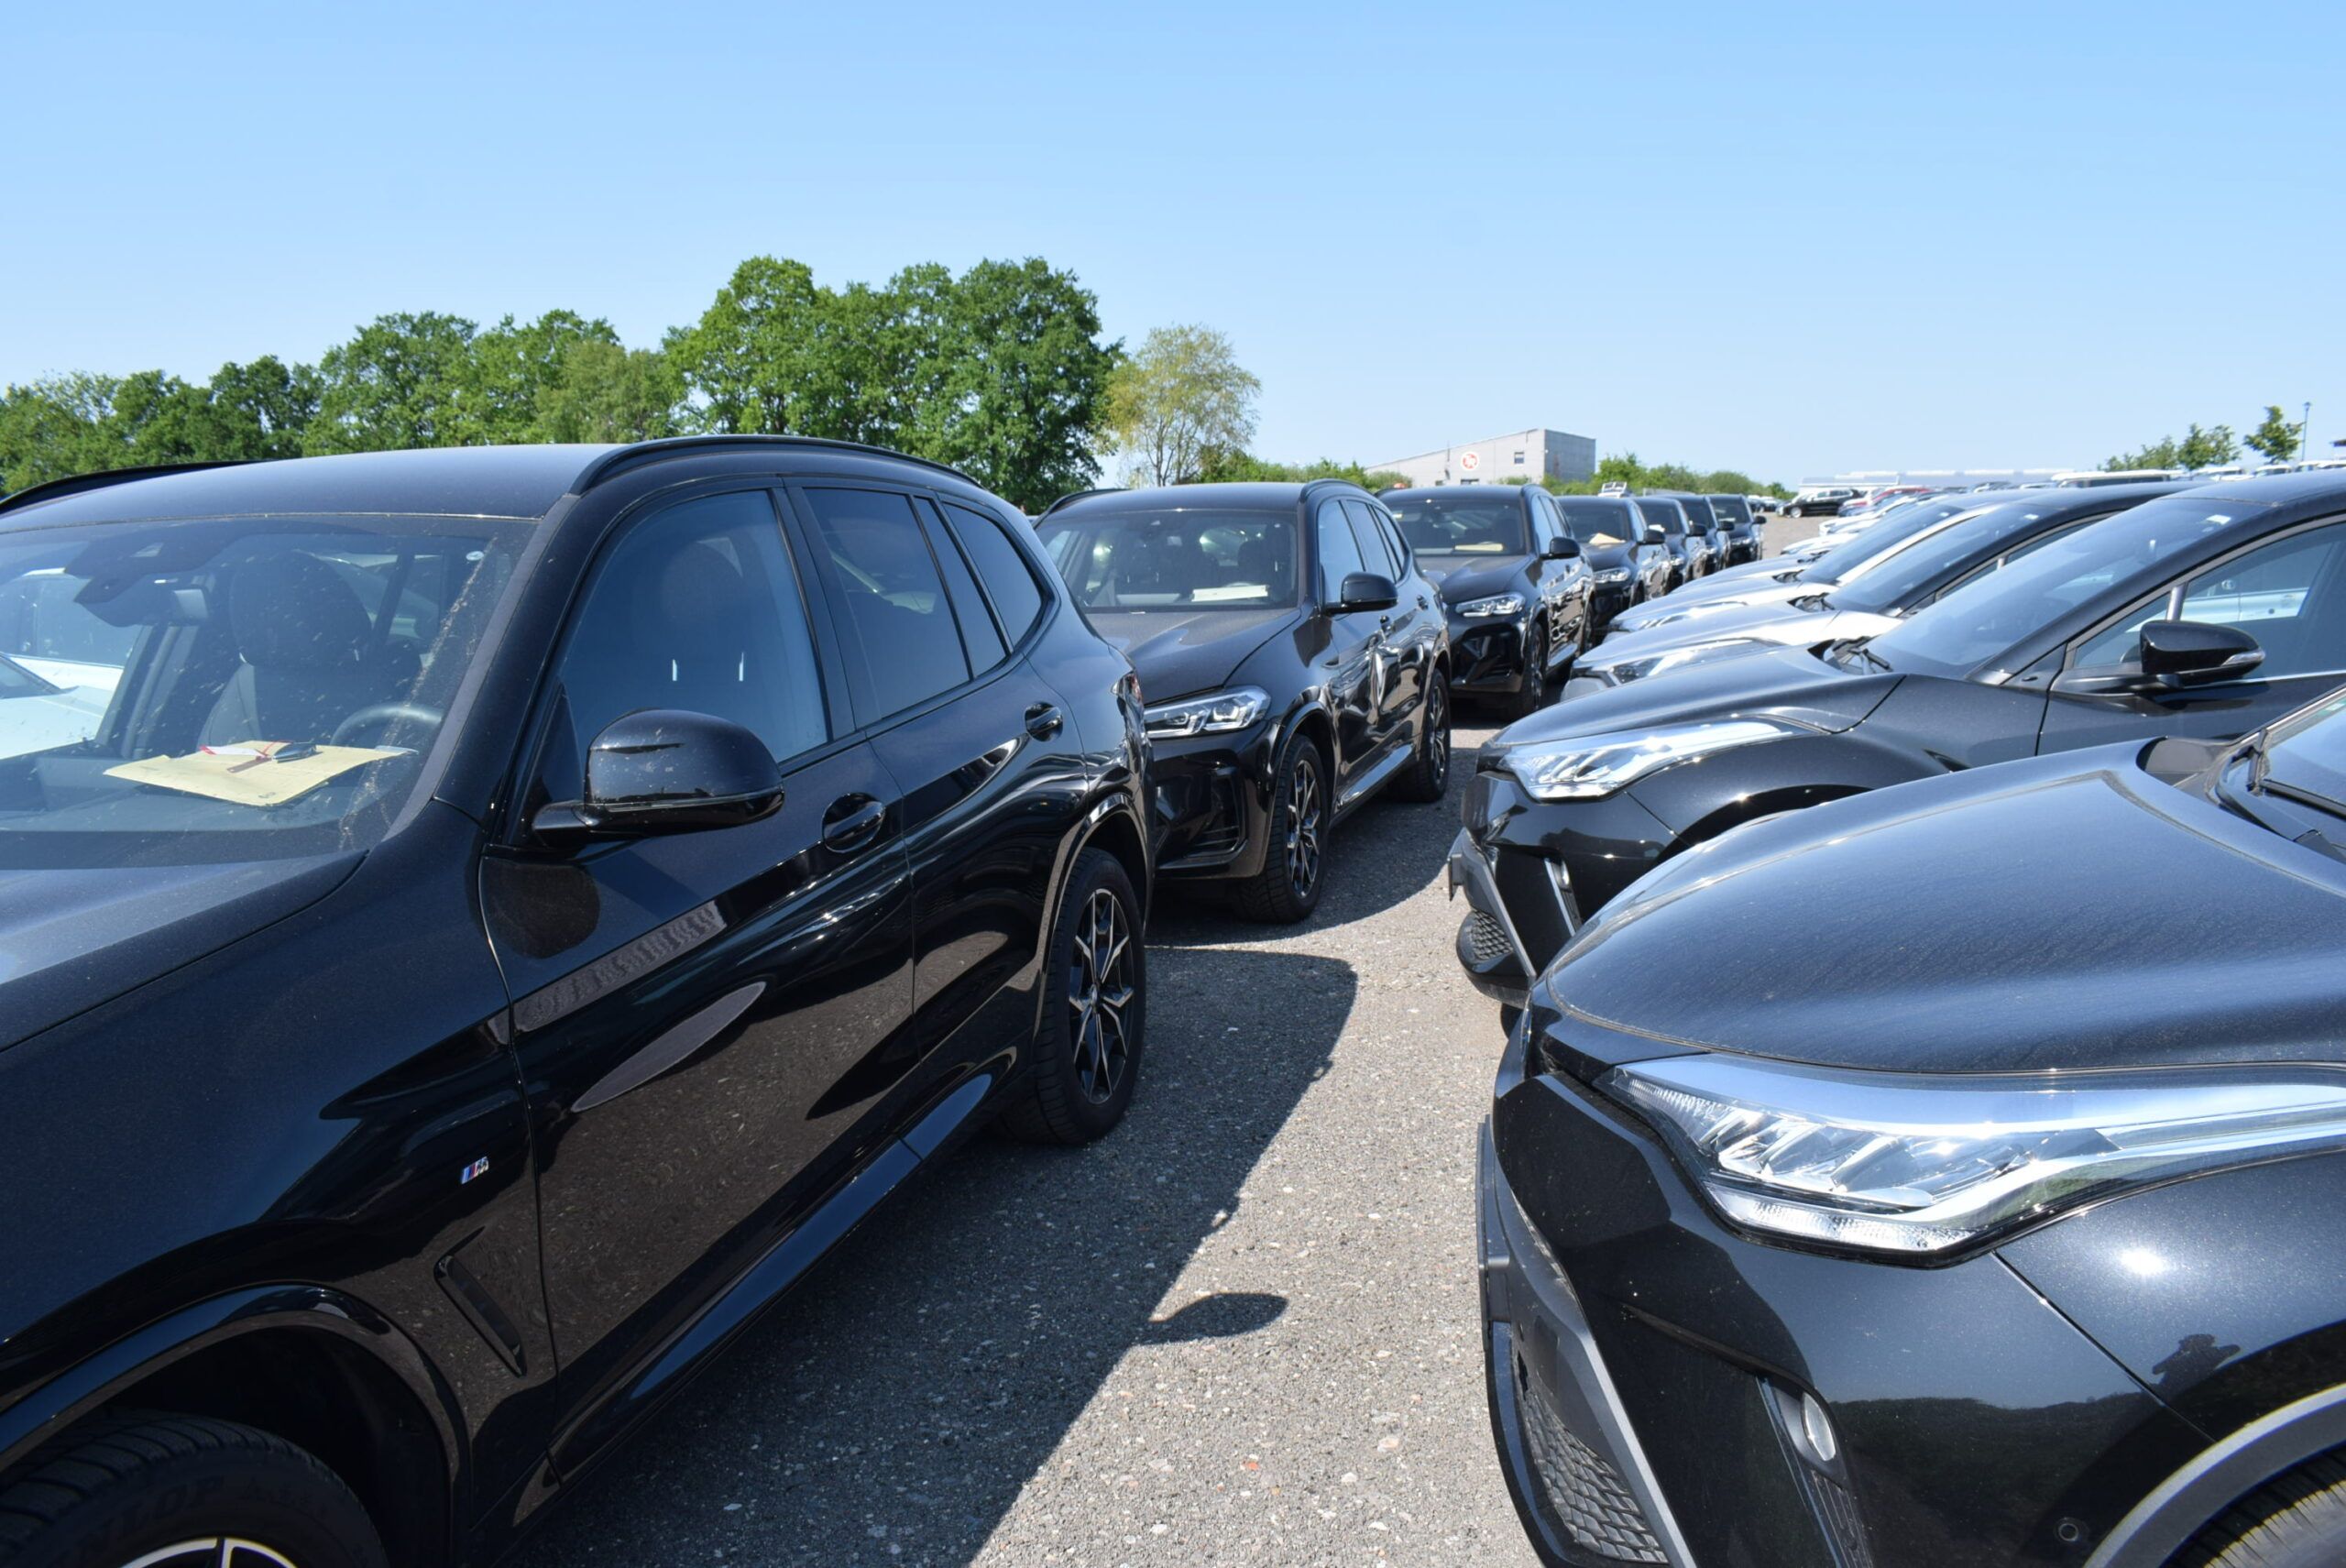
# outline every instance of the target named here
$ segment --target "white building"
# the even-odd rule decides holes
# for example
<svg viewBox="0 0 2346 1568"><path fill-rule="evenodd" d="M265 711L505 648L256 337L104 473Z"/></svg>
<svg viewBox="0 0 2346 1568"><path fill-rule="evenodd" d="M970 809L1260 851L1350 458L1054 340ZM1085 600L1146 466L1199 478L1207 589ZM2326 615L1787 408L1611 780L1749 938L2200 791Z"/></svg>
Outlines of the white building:
<svg viewBox="0 0 2346 1568"><path fill-rule="evenodd" d="M1535 428L1459 444L1402 459L1368 464L1369 470L1398 472L1414 487L1499 482L1508 479L1577 481L1593 477L1596 458L1595 439L1551 429Z"/></svg>

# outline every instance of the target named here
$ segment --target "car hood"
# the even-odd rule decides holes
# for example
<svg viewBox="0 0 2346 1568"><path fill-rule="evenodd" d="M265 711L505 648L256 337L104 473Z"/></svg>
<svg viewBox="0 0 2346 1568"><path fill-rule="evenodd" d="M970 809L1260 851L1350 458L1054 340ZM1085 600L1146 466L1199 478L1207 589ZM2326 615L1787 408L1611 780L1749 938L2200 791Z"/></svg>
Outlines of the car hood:
<svg viewBox="0 0 2346 1568"><path fill-rule="evenodd" d="M1746 641L1804 647L1846 638L1875 636L1900 624L1897 617L1865 612L1803 609L1789 602L1779 601L1722 608L1673 623L1616 633L1583 660L1582 668L1591 671L1650 657L1681 648L1724 642Z"/></svg>
<svg viewBox="0 0 2346 1568"><path fill-rule="evenodd" d="M1545 988L1571 1014L1652 1038L1830 1067L1957 1072L2337 1058L2336 1021L2346 994L2346 868L2142 773L2132 743L1957 773L1758 821L1668 863L1609 906L1550 972Z"/></svg>
<svg viewBox="0 0 2346 1568"><path fill-rule="evenodd" d="M364 857L356 851L314 858L187 866L137 866L101 870L0 871L0 1048L16 1044L50 1026L284 918L333 890Z"/></svg>
<svg viewBox="0 0 2346 1568"><path fill-rule="evenodd" d="M1496 749L1524 742L1648 729L1663 724L1770 714L1836 732L1850 728L1873 710L1901 677L1889 673L1851 674L1826 663L1803 648L1786 648L1687 666L1626 685L1572 693L1548 707L1508 727L1491 744Z"/></svg>
<svg viewBox="0 0 2346 1568"><path fill-rule="evenodd" d="M1668 615L1681 614L1720 599L1738 598L1779 587L1789 589L1788 597L1805 591L1818 591L1812 587L1804 590L1793 584L1778 585L1771 580L1774 573L1796 571L1800 565L1777 556L1767 563L1770 572L1744 576L1731 571L1706 576L1638 607L1631 618L1639 622L1649 622Z"/></svg>
<svg viewBox="0 0 2346 1568"><path fill-rule="evenodd" d="M1610 544L1587 543L1583 545L1583 559L1592 571L1633 568L1636 563L1632 548L1628 543Z"/></svg>
<svg viewBox="0 0 2346 1568"><path fill-rule="evenodd" d="M1420 571L1439 589L1446 606L1505 592L1522 590L1522 576L1529 561L1529 555L1519 555L1420 558Z"/></svg>
<svg viewBox="0 0 2346 1568"><path fill-rule="evenodd" d="M1215 609L1142 610L1088 609L1086 616L1100 634L1128 657L1139 677L1146 700L1156 704L1211 691L1225 684L1243 661L1299 615L1294 606L1262 609Z"/></svg>
<svg viewBox="0 0 2346 1568"><path fill-rule="evenodd" d="M1642 627L1685 625L1749 606L1782 604L1823 591L1818 587L1800 581L1780 582L1766 578L1744 578L1718 591L1683 599L1675 593L1656 603L1654 613L1641 620Z"/></svg>

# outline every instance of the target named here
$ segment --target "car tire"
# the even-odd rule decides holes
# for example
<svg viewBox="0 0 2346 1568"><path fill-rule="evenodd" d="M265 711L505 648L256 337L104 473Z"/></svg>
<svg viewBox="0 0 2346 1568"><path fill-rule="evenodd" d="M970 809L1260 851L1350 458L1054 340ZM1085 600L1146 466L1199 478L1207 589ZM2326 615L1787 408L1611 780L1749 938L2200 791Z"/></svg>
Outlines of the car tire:
<svg viewBox="0 0 2346 1568"><path fill-rule="evenodd" d="M1392 792L1398 799L1418 803L1436 802L1444 797L1449 781L1451 707L1446 678L1438 668L1429 670L1423 702L1423 720L1415 757L1392 784Z"/></svg>
<svg viewBox="0 0 2346 1568"><path fill-rule="evenodd" d="M61 1439L0 1491L0 1563L9 1568L119 1568L126 1563L155 1563L159 1568L385 1568L388 1557L369 1516L347 1486L315 1456L274 1435L240 1424L203 1418L143 1412L104 1422Z"/></svg>
<svg viewBox="0 0 2346 1568"><path fill-rule="evenodd" d="M2265 1485L2231 1506L2172 1560L2176 1568L2330 1568L2346 1560L2346 1458L2334 1453L2311 1462Z"/></svg>
<svg viewBox="0 0 2346 1568"><path fill-rule="evenodd" d="M1326 837L1332 813L1332 795L1325 755L1311 739L1299 731L1288 737L1274 769L1267 843L1262 870L1235 887L1236 906L1246 918L1261 923L1291 924L1306 919L1317 906L1324 880Z"/></svg>
<svg viewBox="0 0 2346 1568"><path fill-rule="evenodd" d="M1530 629L1525 649L1523 683L1512 701L1512 714L1518 718L1536 713L1545 703L1547 693L1547 634L1545 622L1535 620Z"/></svg>
<svg viewBox="0 0 2346 1568"><path fill-rule="evenodd" d="M1139 901L1122 862L1102 850L1082 850L1068 879L1047 947L1042 1018L1024 1092L1003 1110L998 1124L1011 1136L1026 1142L1068 1146L1090 1143L1111 1132L1125 1115L1141 1065L1146 1036L1146 955Z"/></svg>

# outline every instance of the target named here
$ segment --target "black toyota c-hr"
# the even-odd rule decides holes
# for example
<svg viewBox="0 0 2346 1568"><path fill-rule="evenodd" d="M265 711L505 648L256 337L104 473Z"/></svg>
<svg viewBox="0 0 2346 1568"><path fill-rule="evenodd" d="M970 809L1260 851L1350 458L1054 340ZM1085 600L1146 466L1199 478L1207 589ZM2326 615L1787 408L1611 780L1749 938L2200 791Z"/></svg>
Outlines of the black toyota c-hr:
<svg viewBox="0 0 2346 1568"><path fill-rule="evenodd" d="M2174 739L2092 749L1931 779L1748 826L1655 872L1600 915L1543 977L1505 1053L1481 1155L1482 1271L1492 1421L1520 1518L1548 1563L1908 1568L2330 1568L2346 1548L2346 1076L2338 1045L2346 983L2346 697L2333 696L2236 745Z"/></svg>
<svg viewBox="0 0 2346 1568"><path fill-rule="evenodd" d="M1474 486L1387 490L1382 496L1425 574L1440 589L1456 666L1454 687L1460 694L1496 697L1519 714L1536 711L1595 636L1595 578L1549 493L1540 486Z"/></svg>
<svg viewBox="0 0 2346 1568"><path fill-rule="evenodd" d="M1453 847L1451 876L1471 904L1456 952L1477 987L1510 1005L1580 922L1656 864L1753 817L1959 769L2137 738L2237 739L2346 679L2346 474L2318 474L2203 487L2150 499L2045 544L1872 637L1814 648L1716 649L1716 658L1567 700L1504 731L1483 751L1462 807L1465 827Z"/></svg>
<svg viewBox="0 0 2346 1568"><path fill-rule="evenodd" d="M1057 502L1037 523L1038 541L1093 625L1131 658L1146 697L1159 870L1168 876L1221 882L1251 919L1288 922L1304 919L1320 902L1332 826L1386 785L1406 800L1439 800L1448 781L1451 655L1437 597L1382 504L1355 485L1324 479L1303 484L1228 484L1087 492Z"/></svg>
<svg viewBox="0 0 2346 1568"><path fill-rule="evenodd" d="M625 447L483 448L326 458L65 482L0 505L0 1563L368 1568L481 1562L955 1135L990 1121L1047 1143L1097 1138L1125 1113L1144 1053L1146 846L1142 718L1129 664L1084 622L1009 508L951 470L839 443L723 438Z"/></svg>

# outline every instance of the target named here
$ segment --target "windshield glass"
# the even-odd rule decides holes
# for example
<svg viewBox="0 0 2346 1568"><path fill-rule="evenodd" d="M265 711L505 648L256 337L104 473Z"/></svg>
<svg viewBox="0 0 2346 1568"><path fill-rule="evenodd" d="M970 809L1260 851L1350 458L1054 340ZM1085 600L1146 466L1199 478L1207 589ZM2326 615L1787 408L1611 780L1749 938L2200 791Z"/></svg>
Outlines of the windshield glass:
<svg viewBox="0 0 2346 1568"><path fill-rule="evenodd" d="M1870 563L1937 523L1972 508L1969 503L1950 501L1920 504L1886 515L1839 544L1821 554L1807 571L1806 581L1829 586L1857 576Z"/></svg>
<svg viewBox="0 0 2346 1568"><path fill-rule="evenodd" d="M2018 562L1965 586L1868 643L1868 652L1897 670L1957 676L1974 670L2064 614L2136 579L2147 570L2258 508L2236 501L2215 509L2187 494L2149 501L2045 545Z"/></svg>
<svg viewBox="0 0 2346 1568"><path fill-rule="evenodd" d="M1743 496L1712 496L1708 501L1722 522L1729 526L1739 527L1749 523L1753 518L1749 505Z"/></svg>
<svg viewBox="0 0 2346 1568"><path fill-rule="evenodd" d="M1079 603L1093 610L1292 607L1298 602L1299 579L1296 518L1292 510L1168 508L1108 510L1046 519L1037 526L1037 539Z"/></svg>
<svg viewBox="0 0 2346 1568"><path fill-rule="evenodd" d="M1442 495L1413 491L1384 497L1410 547L1420 555L1476 554L1498 555L1528 554L1529 548L1522 503L1510 489L1501 495Z"/></svg>
<svg viewBox="0 0 2346 1568"><path fill-rule="evenodd" d="M471 519L241 519L0 532L0 869L54 869L201 863L311 855L372 844L406 800L494 600L510 576L521 525Z"/></svg>
<svg viewBox="0 0 2346 1568"><path fill-rule="evenodd" d="M1666 536L1673 539L1683 535L1686 527L1683 513L1672 503L1651 499L1639 501L1639 508L1646 522L1661 526Z"/></svg>
<svg viewBox="0 0 2346 1568"><path fill-rule="evenodd" d="M2275 724L2266 737L2264 783L2295 795L2308 797L2346 815L2346 693L2341 691Z"/></svg>
<svg viewBox="0 0 2346 1568"><path fill-rule="evenodd" d="M1832 589L1830 598L1834 608L1870 613L1891 613L1907 609L1957 571L1979 558L1994 559L1999 543L2027 535L2045 508L2014 505L1951 516L1880 556L1851 580Z"/></svg>
<svg viewBox="0 0 2346 1568"><path fill-rule="evenodd" d="M1610 545L1630 543L1639 532L1627 502L1602 499L1565 498L1556 501L1567 532L1583 545Z"/></svg>

